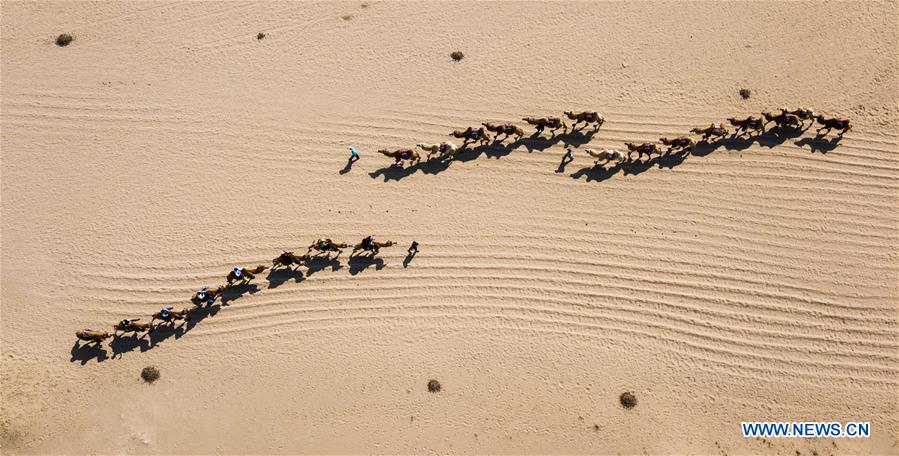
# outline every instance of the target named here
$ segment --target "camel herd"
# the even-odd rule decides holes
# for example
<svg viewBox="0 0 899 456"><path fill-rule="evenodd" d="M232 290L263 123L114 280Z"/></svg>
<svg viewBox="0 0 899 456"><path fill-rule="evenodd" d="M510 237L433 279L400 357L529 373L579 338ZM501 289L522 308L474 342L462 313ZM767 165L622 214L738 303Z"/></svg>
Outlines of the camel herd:
<svg viewBox="0 0 899 456"><path fill-rule="evenodd" d="M480 127L469 127L463 130L455 130L448 135L464 140L460 147L447 140L436 144L418 143L415 148L379 149L379 153L395 159L395 166L420 163L422 157L417 148L427 153L427 161L436 154L438 159L452 159L457 152L474 143L484 146L492 142L502 142L513 136L517 142L526 134L522 128L510 122L504 123L483 122ZM768 125L773 122L774 128L798 130L809 127L816 122L822 126L817 131L817 136L824 136L836 129L840 136L851 130L850 122L847 118L818 116L809 109L801 107L793 110L781 106L778 113L762 112L760 117L728 118L727 122L735 128L731 137L764 133ZM674 152L691 152L699 142L689 136L661 137L660 144L625 142L626 153L614 149L598 150L586 148L585 152L596 160L594 165L603 166L610 163L619 164L633 160L632 154L636 153L636 159L641 160L644 155L649 158ZM538 136L548 129L554 137L559 128L566 134L570 128L562 117L547 116L543 117L528 116L521 119L534 127ZM583 122L583 129L591 125L597 132L606 119L596 111L564 111L564 116L573 121L571 126L572 132ZM705 127L691 129L689 133L701 136L700 142L719 141L732 133L721 123L713 123Z"/></svg>
<svg viewBox="0 0 899 456"><path fill-rule="evenodd" d="M203 286L191 296L190 301L193 306L175 310L173 306L166 306L150 316L150 322L143 322L140 318L126 319L112 325L112 332L86 328L75 332L79 340L100 346L106 339L120 337L129 333L135 336L139 334L145 335L152 332L160 325L174 325L178 322L189 322L192 310L211 305L231 287L250 284L256 275L270 269L285 267L297 270L293 266L299 267L305 265L318 255L324 253L327 259L331 259L331 252L337 252L336 259L344 249L349 248L349 244L336 242L329 238L321 238L312 243L305 254L297 255L290 251L284 251L272 260L272 266L259 265L253 268L239 266L232 269L225 277L226 282L214 288ZM352 257L360 252L368 252L372 257L378 254L381 248L397 245L394 241L378 241L369 236L354 246L350 256ZM417 243L413 243L409 253L417 252Z"/></svg>
<svg viewBox="0 0 899 456"><path fill-rule="evenodd" d="M149 324L138 319L123 320L113 325L113 333L86 328L75 333L79 340L100 344L106 339L128 333L149 333L157 327L154 323L174 325L176 321L189 321L192 310L215 303L216 299L235 284L248 284L260 273L270 268L262 264L254 268L236 267L226 275L226 283L212 289L205 285L189 299L194 306L176 310L169 305L152 315ZM428 153L428 161L435 153L441 159L452 159L457 152L473 142L485 145L491 141L490 133L494 133L493 141L504 141L513 136L519 141L524 135L524 129L511 123L498 124L485 122L481 126L452 131L449 135L463 140L461 147L446 141L436 144L418 143L415 148L382 149L378 152L395 159L396 165L401 167L405 162L418 163L422 159L417 148ZM839 117L826 118L805 108L790 110L783 106L778 113L762 112L762 117L728 118L727 122L735 128L732 137L764 133L768 125L773 122L776 128L798 130L809 127L816 122L822 126L816 132L819 137L837 129L839 137L851 130L850 120ZM691 152L698 142L688 136L660 137L660 144L625 142L627 153L613 149L597 150L586 147L585 152L596 160L595 165L604 166L610 163L619 164L633 160L632 154L637 153L637 159L678 152ZM329 257L332 252L339 254L350 245L323 238L313 242L302 256L286 250L272 260L271 268L301 266L313 258L311 252L325 253ZM570 126L560 117L524 117L522 120L535 127L538 135L549 129L553 136L561 128L566 134ZM572 121L572 131L583 122L582 128L592 125L597 132L606 120L596 111L573 112L567 110L563 115ZM713 123L706 127L691 129L689 133L702 136L700 141L708 142L721 140L731 133L722 123ZM352 248L351 257L361 250L376 255L380 248L396 245L393 241L377 242L370 236Z"/></svg>

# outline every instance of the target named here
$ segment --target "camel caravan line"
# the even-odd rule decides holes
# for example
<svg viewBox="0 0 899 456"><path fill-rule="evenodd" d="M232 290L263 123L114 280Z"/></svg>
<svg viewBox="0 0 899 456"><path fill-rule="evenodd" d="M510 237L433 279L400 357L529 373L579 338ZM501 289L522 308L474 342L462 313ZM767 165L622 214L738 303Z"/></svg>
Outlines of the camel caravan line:
<svg viewBox="0 0 899 456"><path fill-rule="evenodd" d="M301 266L322 255L330 261L332 253L336 252L335 259L340 256L343 250L349 248L349 244L336 242L329 238L321 238L312 243L304 254L299 255L289 251L283 251L271 261L271 266L261 265L251 268L240 266L233 268L225 277L226 282L214 288L205 285L193 294L189 300L192 305L177 310L172 306L166 306L150 316L149 322L141 321L141 318L125 319L112 325L112 332L88 328L76 331L76 337L81 341L95 344L99 347L106 339L120 337L127 334L144 336L151 333L161 325L175 326L179 322L183 323L191 320L191 312L199 308L212 306L229 288L240 285L249 285L256 276L266 270L282 267L295 271ZM353 245L350 257L365 253L371 258L378 254L380 249L397 245L394 241L379 241L368 235L360 243ZM408 253L417 252L418 243L414 243Z"/></svg>
<svg viewBox="0 0 899 456"><path fill-rule="evenodd" d="M173 306L168 306L153 314L149 322L142 322L140 318L123 320L113 325L113 333L88 328L75 332L79 340L99 345L106 339L129 333L146 335L161 325L172 325L180 321L190 321L190 314L193 310L214 304L219 297L236 284L249 284L257 275L268 269L301 267L318 255L324 254L329 258L334 251L339 256L343 249L349 248L349 244L336 242L329 238L321 238L312 243L302 256L286 250L272 260L272 266L259 265L254 268L236 267L226 275L226 282L215 288L204 286L189 299L193 306L175 310ZM438 159L452 159L456 153L474 142L483 146L493 141L501 142L514 136L516 141L524 137L524 129L511 123L496 123L484 122L479 126L453 131L448 135L464 140L460 147L447 141L435 144L418 143L415 148L380 149L378 152L395 160L394 166L403 166L407 163L419 163L423 159L417 149L427 152L427 161L436 154ZM713 123L707 126L690 129L690 133L701 137L699 142L688 136L662 137L658 143L647 142L641 143L625 142L626 152L613 149L597 150L587 147L584 152L596 159L594 166L605 166L611 163L617 165L634 161L633 153L637 160L674 153L691 153L698 143L720 141L732 133L721 123ZM830 118L814 114L810 109L800 108L792 110L782 106L777 113L763 112L760 117L727 118L729 125L735 128L731 138L764 134L769 124L774 123L774 128L798 131L809 128L816 122L822 126L816 130L816 137L825 136L835 129L840 137L852 128L849 120L841 117ZM537 117L529 116L521 119L535 127L537 136L548 130L554 137L560 128L566 134L570 128L562 117ZM596 111L565 111L563 116L572 121L572 132L583 122L583 129L591 125L597 132L605 122L605 118ZM361 251L368 252L373 256L378 254L380 248L394 246L394 241L379 242L369 236L353 247L351 257ZM414 242L409 254L418 250Z"/></svg>
<svg viewBox="0 0 899 456"><path fill-rule="evenodd" d="M840 137L851 129L850 121L846 118L817 115L810 109L800 107L794 110L782 107L776 113L762 112L760 117L728 118L727 123L734 128L733 133L721 123L715 123L691 129L689 134L701 136L698 142L689 136L664 137L659 139L660 144L624 142L627 152L612 149L598 150L586 147L585 152L596 160L594 164L600 166L612 163L619 164L635 161L632 154L636 153L636 160L642 160L644 155L649 159L654 155L667 155L673 152L690 153L699 142L710 143L725 139L729 134L731 138L763 134L769 124L774 123L774 128L798 130L811 127L816 122L822 126L816 130L816 137L821 138L835 129ZM510 122L500 123L484 122L479 126L470 126L461 130L455 130L448 135L463 140L461 146L447 140L437 143L418 143L415 148L403 148L381 149L377 152L395 160L394 166L401 167L421 163L422 157L416 148L428 153L425 160L431 160L434 155L440 160L452 160L456 153L475 143L483 147L492 142L502 142L513 137L517 141L522 139L525 133L523 128ZM545 116L541 117L532 116L521 118L524 122L535 127L535 135L542 135L547 129L553 137L560 128L565 133L575 131L580 123L582 129L592 125L595 133L605 122L604 116L595 111L564 111L564 117ZM573 121L570 127L563 118Z"/></svg>

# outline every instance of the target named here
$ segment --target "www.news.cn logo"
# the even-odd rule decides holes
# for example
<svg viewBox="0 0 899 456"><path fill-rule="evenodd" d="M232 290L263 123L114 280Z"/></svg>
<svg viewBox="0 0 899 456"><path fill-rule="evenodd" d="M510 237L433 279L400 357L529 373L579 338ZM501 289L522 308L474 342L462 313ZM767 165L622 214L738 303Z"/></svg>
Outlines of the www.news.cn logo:
<svg viewBox="0 0 899 456"><path fill-rule="evenodd" d="M849 422L845 423L835 422L741 422L743 437L776 437L799 438L843 438L870 437L870 422Z"/></svg>

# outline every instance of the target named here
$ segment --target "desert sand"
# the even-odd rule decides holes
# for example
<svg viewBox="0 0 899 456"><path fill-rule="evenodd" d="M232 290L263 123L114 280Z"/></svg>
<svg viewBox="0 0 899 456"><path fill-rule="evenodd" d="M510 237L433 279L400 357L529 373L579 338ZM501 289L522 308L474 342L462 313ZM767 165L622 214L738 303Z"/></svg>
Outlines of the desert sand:
<svg viewBox="0 0 899 456"><path fill-rule="evenodd" d="M897 147L897 8L895 2L340 3L2 2L0 88L2 259L0 450L5 454L372 453L897 454L899 373L899 151ZM185 306L197 286L219 284L232 266L268 263L283 248L301 252L318 236L356 243L367 233L400 245L381 250L381 262L324 264L297 274L261 274L254 289L208 309L191 324L141 343L106 343L103 350L78 349L73 332L86 326L109 330L120 318L147 317L164 305ZM623 141L653 141L733 116L756 115L785 105L849 117L854 129L838 141L809 141L813 134L704 147L677 163L606 176L594 171L583 148L623 148ZM600 132L471 151L446 165L430 164L399 173L375 149L446 140L451 129L573 110L597 109L607 119ZM873 435L866 439L743 439L740 421L870 421ZM151 385L139 378L144 366L157 366L162 376ZM621 392L633 391L639 403L627 411L618 402ZM345 169L348 145L360 149L362 160ZM404 267L405 249L415 239L422 251ZM575 161L559 169L565 145L574 147ZM76 37L66 48L53 43L61 32ZM441 392L426 391L430 379L440 380Z"/></svg>

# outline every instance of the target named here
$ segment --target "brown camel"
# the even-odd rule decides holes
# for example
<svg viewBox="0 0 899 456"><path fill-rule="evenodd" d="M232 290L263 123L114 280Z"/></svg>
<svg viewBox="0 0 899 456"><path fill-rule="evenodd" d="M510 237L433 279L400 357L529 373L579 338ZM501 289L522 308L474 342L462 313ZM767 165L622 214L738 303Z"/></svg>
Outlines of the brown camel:
<svg viewBox="0 0 899 456"><path fill-rule="evenodd" d="M338 251L338 256L342 253L342 249L348 247L348 243L335 243L332 239L328 238L320 238L310 245L307 251L307 254L314 249L319 252L327 252L327 256L330 256L330 252Z"/></svg>
<svg viewBox="0 0 899 456"><path fill-rule="evenodd" d="M190 314L190 309L184 308L179 311L175 311L172 307L166 307L158 312L153 314L150 324L152 324L158 319L168 323L173 323L178 320L182 320L189 321L190 319L189 312Z"/></svg>
<svg viewBox="0 0 899 456"><path fill-rule="evenodd" d="M638 154L637 159L641 159L642 155L646 154L650 159L652 156L652 154L657 154L661 155L661 148L656 144L650 143L646 143L638 144L630 142L626 142L625 144L629 150L628 155L628 159L630 159L630 152L637 152Z"/></svg>
<svg viewBox="0 0 899 456"><path fill-rule="evenodd" d="M676 149L681 149L687 151L692 151L695 147L695 142L690 138L686 136L678 136L673 138L663 137L659 139L662 144L669 146L667 152L671 152Z"/></svg>
<svg viewBox="0 0 899 456"><path fill-rule="evenodd" d="M114 325L114 331L113 335L118 338L118 333L120 330L123 334L129 332L139 333L140 332L152 332L154 328L150 323L137 323L141 318L135 318L137 319L124 320Z"/></svg>
<svg viewBox="0 0 899 456"><path fill-rule="evenodd" d="M713 136L717 139L725 136L730 132L719 123L712 123L709 127L703 128L695 128L691 129L690 133L701 134L703 140L707 141Z"/></svg>
<svg viewBox="0 0 899 456"><path fill-rule="evenodd" d="M497 134L493 137L495 141L501 141L498 135L504 134L505 136L503 140L508 139L512 134L516 135L516 141L521 139L525 132L519 127L516 126L511 123L495 124L489 122L485 122L481 124L488 130Z"/></svg>
<svg viewBox="0 0 899 456"><path fill-rule="evenodd" d="M781 113L776 115L766 112L761 113L765 119L765 125L771 122L775 123L776 127L784 127L801 128L802 123L798 116L787 113Z"/></svg>
<svg viewBox="0 0 899 456"><path fill-rule="evenodd" d="M815 119L822 127L817 130L817 135L822 136L825 136L833 129L839 130L838 136L842 137L844 133L851 131L852 128L849 119L843 118L825 118L819 114ZM826 132L822 135L821 130L826 130Z"/></svg>
<svg viewBox="0 0 899 456"><path fill-rule="evenodd" d="M745 133L750 133L750 131L754 131L757 133L763 133L765 130L765 124L761 118L757 118L752 116L742 119L733 118L733 117L727 119L730 124L736 127L735 134L741 136Z"/></svg>
<svg viewBox="0 0 899 456"><path fill-rule="evenodd" d="M236 267L225 277L229 286L236 281L241 280L246 284L248 284L255 278L255 274L259 274L269 268L263 265L259 265L253 269L249 269L242 267Z"/></svg>
<svg viewBox="0 0 899 456"><path fill-rule="evenodd" d="M76 331L76 337L80 340L88 342L92 342L99 346L104 340L113 336L109 332L93 330L88 328L82 330Z"/></svg>
<svg viewBox="0 0 899 456"><path fill-rule="evenodd" d="M482 127L477 128L469 127L464 130L455 130L451 133L449 135L454 137L463 139L462 148L466 147L469 141L476 141L483 145L487 144L490 140L489 134L488 134L486 129Z"/></svg>
<svg viewBox="0 0 899 456"><path fill-rule="evenodd" d="M617 150L609 149L598 151L588 147L585 152L592 157L596 158L595 165L604 166L612 161L616 164L623 163L627 158L626 154ZM605 160L601 165L600 160Z"/></svg>
<svg viewBox="0 0 899 456"><path fill-rule="evenodd" d="M195 306L200 306L204 304L213 304L218 297L222 295L227 288L227 284L222 284L214 289L209 289L208 285L202 288L192 296L191 301Z"/></svg>
<svg viewBox="0 0 899 456"><path fill-rule="evenodd" d="M288 251L282 251L281 255L280 255L272 260L273 268L280 266L289 267L293 265L301 266L312 257L308 254L302 255L296 255L292 252Z"/></svg>
<svg viewBox="0 0 899 456"><path fill-rule="evenodd" d="M796 116L802 121L810 120L813 125L815 121L816 116L812 110L803 107L799 107L796 109L791 111L785 107L781 107L781 114L791 114Z"/></svg>
<svg viewBox="0 0 899 456"><path fill-rule="evenodd" d="M418 152L413 149L405 148L398 148L394 149L381 149L377 151L384 155L395 159L395 165L401 165L402 161L407 160L411 163L414 162L420 162L420 156Z"/></svg>
<svg viewBox="0 0 899 456"><path fill-rule="evenodd" d="M580 122L584 122L586 126L592 123L597 131L604 123L604 117L600 114L594 111L585 111L577 113L570 111L565 111L564 114L570 119L576 121L571 125L573 130Z"/></svg>
<svg viewBox="0 0 899 456"><path fill-rule="evenodd" d="M556 130L563 127L563 132L567 134L568 126L561 118L549 116L551 117L526 117L521 119L528 123L536 126L537 133L542 133L545 128L549 128L554 137Z"/></svg>
<svg viewBox="0 0 899 456"><path fill-rule="evenodd" d="M397 243L389 240L385 242L376 241L372 240L367 246L365 242L354 245L353 251L350 255L355 255L357 251L363 250L377 254L380 248L393 246Z"/></svg>

